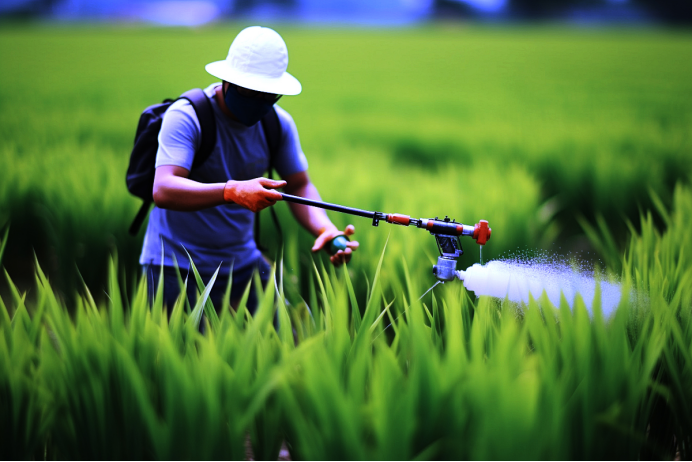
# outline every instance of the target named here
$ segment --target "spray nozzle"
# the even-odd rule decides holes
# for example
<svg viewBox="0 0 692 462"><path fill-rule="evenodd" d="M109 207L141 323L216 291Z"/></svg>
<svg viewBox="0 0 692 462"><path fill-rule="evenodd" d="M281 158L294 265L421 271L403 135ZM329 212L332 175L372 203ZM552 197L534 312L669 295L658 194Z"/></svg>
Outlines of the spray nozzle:
<svg viewBox="0 0 692 462"><path fill-rule="evenodd" d="M475 224L472 237L474 238L479 245L484 245L490 239L491 235L491 228L489 228L487 220L480 220L480 223Z"/></svg>

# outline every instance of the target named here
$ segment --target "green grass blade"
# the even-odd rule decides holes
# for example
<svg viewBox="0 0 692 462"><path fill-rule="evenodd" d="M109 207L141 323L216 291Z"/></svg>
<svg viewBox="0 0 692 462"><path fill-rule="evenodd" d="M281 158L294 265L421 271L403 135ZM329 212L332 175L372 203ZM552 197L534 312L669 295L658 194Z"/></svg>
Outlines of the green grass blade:
<svg viewBox="0 0 692 462"><path fill-rule="evenodd" d="M212 301L209 297L207 292L206 297L202 296L205 300L203 307L203 311L210 323L213 330L217 332L220 326L218 315ZM189 253L186 249L184 249L189 259L191 271L192 270L197 286L199 293L203 294L206 288L204 283ZM213 276L213 280L215 280L220 270L221 266L220 264ZM219 307L219 309L227 309L224 307ZM210 287L209 292L210 294L211 289Z"/></svg>
<svg viewBox="0 0 692 462"><path fill-rule="evenodd" d="M200 297L198 299L186 323L187 325L191 325L195 330L198 330L202 318L202 314L208 301L210 293L216 280L220 268L219 266L212 276L208 284L204 287ZM218 330L219 322L218 317L215 318L216 325L212 327ZM215 312L212 304L210 309Z"/></svg>
<svg viewBox="0 0 692 462"><path fill-rule="evenodd" d="M1 240L0 241L0 266L1 266L5 248L6 246L9 233L9 225L5 226L5 231L3 236Z"/></svg>

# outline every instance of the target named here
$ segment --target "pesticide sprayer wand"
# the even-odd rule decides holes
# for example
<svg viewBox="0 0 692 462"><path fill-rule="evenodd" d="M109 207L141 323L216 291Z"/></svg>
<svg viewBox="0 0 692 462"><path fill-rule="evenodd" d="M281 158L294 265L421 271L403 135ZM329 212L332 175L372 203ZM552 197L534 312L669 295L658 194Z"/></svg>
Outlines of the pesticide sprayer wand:
<svg viewBox="0 0 692 462"><path fill-rule="evenodd" d="M308 199L298 196L282 193L283 200L296 203L340 212L372 219L378 221L385 218L385 214L378 212L373 212L365 210L343 206L335 204ZM377 227L377 224L373 225Z"/></svg>
<svg viewBox="0 0 692 462"><path fill-rule="evenodd" d="M479 245L484 245L490 237L491 231L486 220L482 220L473 226L458 223L448 217L441 220L437 218L433 219L416 219L406 215L375 212L318 201L288 194L282 193L283 200L296 203L363 217L372 219L372 226L378 226L380 221L403 226L414 226L418 228L425 229L435 236L440 254L437 265L433 265L433 273L441 282L455 279L456 262L463 253L458 236L471 236ZM346 240L342 235L332 241L332 253L336 253L337 250L346 248Z"/></svg>

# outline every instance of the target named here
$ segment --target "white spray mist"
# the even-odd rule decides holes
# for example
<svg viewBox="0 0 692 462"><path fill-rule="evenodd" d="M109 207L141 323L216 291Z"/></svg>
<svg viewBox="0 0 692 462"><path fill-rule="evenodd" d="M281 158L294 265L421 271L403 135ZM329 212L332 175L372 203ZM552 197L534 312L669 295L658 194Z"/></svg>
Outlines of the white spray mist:
<svg viewBox="0 0 692 462"><path fill-rule="evenodd" d="M545 292L552 305L559 306L562 294L572 307L576 295L580 294L590 314L592 314L592 308L595 296L596 282L594 278L565 264L506 261L492 261L485 265L476 264L463 271L458 271L457 275L463 282L465 287L477 295L486 295L510 300L519 303L529 303L529 294L536 300ZM601 280L600 284L602 313L608 318L616 309L620 301L622 290L620 284Z"/></svg>

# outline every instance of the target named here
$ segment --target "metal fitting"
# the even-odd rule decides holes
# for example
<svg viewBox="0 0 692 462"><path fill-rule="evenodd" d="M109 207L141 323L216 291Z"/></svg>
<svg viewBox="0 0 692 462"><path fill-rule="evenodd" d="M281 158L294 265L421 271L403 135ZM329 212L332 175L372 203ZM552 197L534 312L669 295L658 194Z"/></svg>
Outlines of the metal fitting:
<svg viewBox="0 0 692 462"><path fill-rule="evenodd" d="M455 259L446 258L441 256L442 257L438 257L437 264L433 266L433 273L438 280L445 282L454 280L457 276L456 271L456 263L457 263Z"/></svg>

